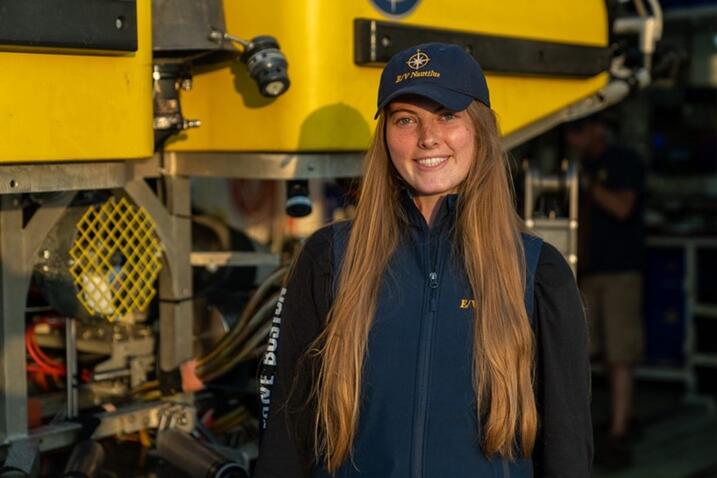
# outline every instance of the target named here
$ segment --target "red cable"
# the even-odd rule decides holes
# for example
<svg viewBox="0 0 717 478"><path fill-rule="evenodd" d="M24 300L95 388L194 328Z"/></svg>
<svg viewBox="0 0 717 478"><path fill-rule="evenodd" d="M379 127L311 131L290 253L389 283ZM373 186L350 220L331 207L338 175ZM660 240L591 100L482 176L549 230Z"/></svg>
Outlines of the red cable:
<svg viewBox="0 0 717 478"><path fill-rule="evenodd" d="M30 334L31 342L35 350L44 363L51 367L63 370L65 369L64 364L53 359L46 355L41 349L37 343L36 338L35 330L37 325L45 324L53 328L58 328L62 327L59 324L50 322L47 318L42 318L29 328L31 332Z"/></svg>
<svg viewBox="0 0 717 478"><path fill-rule="evenodd" d="M30 326L26 331L25 340L26 347L29 354L35 363L27 364L27 371L32 373L50 375L57 378L66 375L66 369L63 363L53 359L43 352L37 343L35 335L35 327L40 324L47 324L51 327L60 327L60 325L55 323L50 322L47 318L42 318ZM92 378L92 372L88 369L82 369L79 374L80 380L84 383L90 382Z"/></svg>
<svg viewBox="0 0 717 478"><path fill-rule="evenodd" d="M28 353L42 372L51 375L61 376L66 374L66 371L62 365L49 358L45 353L41 351L35 340L34 333L36 324L32 324L27 330L25 336L25 340L26 348Z"/></svg>

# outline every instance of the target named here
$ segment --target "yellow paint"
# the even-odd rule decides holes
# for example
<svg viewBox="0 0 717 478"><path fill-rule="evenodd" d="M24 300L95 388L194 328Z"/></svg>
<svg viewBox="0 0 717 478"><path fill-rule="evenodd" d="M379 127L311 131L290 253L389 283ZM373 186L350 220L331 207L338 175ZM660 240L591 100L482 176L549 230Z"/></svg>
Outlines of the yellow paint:
<svg viewBox="0 0 717 478"><path fill-rule="evenodd" d="M373 119L380 68L356 66L353 62L354 18L396 21L408 24L524 38L603 46L607 43L607 20L603 0L537 2L530 0L512 0L506 3L492 0L421 0L414 11L398 21L384 16L367 0L346 1L326 0L278 0L268 3L255 0L227 0L224 5L228 32L247 38L266 33L277 37L288 59L291 88L285 95L273 100L261 97L243 65L237 63L196 73L193 91L182 94L184 117L201 119L202 127L180 134L169 149L195 151L353 151L366 149L375 124ZM0 51L0 163L142 158L152 155L151 46L150 1L138 1L138 52L126 55L83 54L76 52ZM605 74L586 80L496 76L488 77L494 109L498 112L504 133L509 133L599 89L608 80Z"/></svg>
<svg viewBox="0 0 717 478"><path fill-rule="evenodd" d="M141 0L137 2L138 51L132 54L108 55L64 51L51 53L27 48L20 51L0 51L0 150L0 162L42 162L139 158L151 156L153 152L151 62L151 1Z"/></svg>
<svg viewBox="0 0 717 478"><path fill-rule="evenodd" d="M373 119L380 68L356 66L353 61L353 19L368 18L425 26L531 39L600 46L605 46L607 41L607 18L603 0L553 0L545 2L522 0L499 2L492 0L421 0L416 9L398 21L384 16L367 0L346 1L326 0L279 0L268 3L255 0L232 0L224 2L227 26L231 33L247 38L268 33L277 38L288 59L291 87L286 94L273 100L261 97L242 64L235 64L196 75L193 91L183 94L183 110L186 117L201 119L202 127L182 134L169 148L177 150L198 151L343 151L366 149L375 123ZM533 77L488 76L493 106L500 118L503 132L507 134L596 91L607 82L607 74L602 74L590 79L560 79Z"/></svg>

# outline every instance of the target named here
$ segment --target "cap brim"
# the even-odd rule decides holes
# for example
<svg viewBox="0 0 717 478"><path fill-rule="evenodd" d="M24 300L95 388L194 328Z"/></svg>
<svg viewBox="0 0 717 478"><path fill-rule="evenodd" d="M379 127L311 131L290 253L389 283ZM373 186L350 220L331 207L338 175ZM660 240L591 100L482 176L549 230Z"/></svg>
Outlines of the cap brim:
<svg viewBox="0 0 717 478"><path fill-rule="evenodd" d="M377 119L382 109L392 101L400 97L408 95L415 95L424 97L434 101L446 108L453 111L461 111L466 109L474 100L472 96L461 93L454 90L435 85L428 85L424 84L403 88L393 93L384 99L382 103L378 105L378 109L373 119Z"/></svg>

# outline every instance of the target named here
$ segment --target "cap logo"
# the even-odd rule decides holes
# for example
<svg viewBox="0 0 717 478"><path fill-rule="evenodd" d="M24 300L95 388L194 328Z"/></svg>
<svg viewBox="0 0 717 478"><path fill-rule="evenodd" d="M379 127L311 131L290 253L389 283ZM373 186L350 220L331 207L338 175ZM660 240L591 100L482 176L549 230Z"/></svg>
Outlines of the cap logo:
<svg viewBox="0 0 717 478"><path fill-rule="evenodd" d="M420 0L371 0L372 3L384 14L391 17L401 17L405 16L414 10Z"/></svg>
<svg viewBox="0 0 717 478"><path fill-rule="evenodd" d="M422 68L427 65L430 61L430 57L419 49L410 57L406 63L410 68L414 70L418 70Z"/></svg>
<svg viewBox="0 0 717 478"><path fill-rule="evenodd" d="M431 60L427 54L419 49L406 61L406 65L414 71L410 71L398 74L395 79L395 85L406 80L420 78L441 78L441 73L432 69L430 70L417 71L426 66Z"/></svg>

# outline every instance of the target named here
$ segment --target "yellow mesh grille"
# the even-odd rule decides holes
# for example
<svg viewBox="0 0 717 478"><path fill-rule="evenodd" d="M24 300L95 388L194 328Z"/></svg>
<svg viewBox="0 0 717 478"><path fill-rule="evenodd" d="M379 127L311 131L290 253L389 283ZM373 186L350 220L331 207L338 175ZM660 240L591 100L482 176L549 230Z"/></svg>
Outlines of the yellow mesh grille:
<svg viewBox="0 0 717 478"><path fill-rule="evenodd" d="M72 259L69 269L78 292L77 297L89 313L114 321L135 311L144 312L156 293L154 284L161 269L161 245L156 235L154 223L144 209L136 207L123 198L118 201L113 196L102 205L90 207L77 223L77 236L69 252Z"/></svg>

